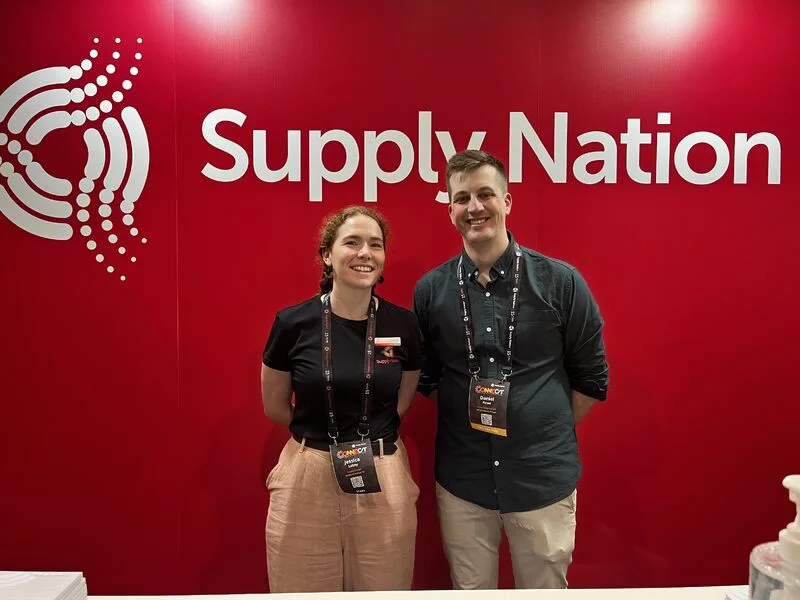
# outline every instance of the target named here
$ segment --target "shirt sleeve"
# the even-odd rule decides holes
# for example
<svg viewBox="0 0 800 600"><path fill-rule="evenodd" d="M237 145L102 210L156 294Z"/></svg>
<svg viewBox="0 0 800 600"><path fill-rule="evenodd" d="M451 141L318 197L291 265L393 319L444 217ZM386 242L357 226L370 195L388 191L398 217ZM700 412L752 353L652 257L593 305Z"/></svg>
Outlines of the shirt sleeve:
<svg viewBox="0 0 800 600"><path fill-rule="evenodd" d="M419 325L421 348L421 374L417 389L423 395L428 396L437 389L441 378L442 364L431 343L429 331L429 319L430 293L427 285L422 280L417 283L414 291L413 310L417 317Z"/></svg>
<svg viewBox="0 0 800 600"><path fill-rule="evenodd" d="M602 332L604 323L598 306L585 280L577 270L573 270L569 280L571 284L567 291L566 313L567 321L564 334L565 364L571 389L597 400L605 400L608 386L608 366Z"/></svg>
<svg viewBox="0 0 800 600"><path fill-rule="evenodd" d="M289 354L295 342L294 336L290 328L283 321L277 313L262 355L263 364L273 369L281 371L292 371L292 364Z"/></svg>

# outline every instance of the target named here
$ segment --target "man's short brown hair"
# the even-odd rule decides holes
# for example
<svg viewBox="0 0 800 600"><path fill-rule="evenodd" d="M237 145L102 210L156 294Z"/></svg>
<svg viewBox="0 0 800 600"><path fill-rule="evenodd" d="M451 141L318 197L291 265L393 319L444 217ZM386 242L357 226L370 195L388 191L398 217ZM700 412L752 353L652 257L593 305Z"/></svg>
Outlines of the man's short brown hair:
<svg viewBox="0 0 800 600"><path fill-rule="evenodd" d="M452 175L461 173L468 174L486 165L494 167L502 182L502 190L505 194L507 190L507 177L504 165L498 158L486 152L479 150L468 149L455 154L448 160L446 171L446 181L448 196L452 202L450 179Z"/></svg>

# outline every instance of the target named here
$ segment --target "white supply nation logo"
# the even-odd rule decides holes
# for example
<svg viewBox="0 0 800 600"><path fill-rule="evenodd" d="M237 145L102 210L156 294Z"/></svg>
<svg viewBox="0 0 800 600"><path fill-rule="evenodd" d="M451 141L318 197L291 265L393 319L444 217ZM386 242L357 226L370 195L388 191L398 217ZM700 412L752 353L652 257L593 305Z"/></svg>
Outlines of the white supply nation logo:
<svg viewBox="0 0 800 600"><path fill-rule="evenodd" d="M146 182L150 162L148 139L141 117L136 109L124 104L125 93L132 89L142 56L139 37L128 53L119 37L101 54L99 38L94 38L94 45L80 65L48 67L25 75L0 94L0 212L15 225L36 236L52 240L84 239L87 248L107 271L125 282L125 272L136 260L133 244L148 243L134 224L134 209ZM87 153L83 176L76 175L69 180L52 174L34 158L36 147L53 131L67 128L82 130ZM75 228L79 229L82 239L75 236Z"/></svg>

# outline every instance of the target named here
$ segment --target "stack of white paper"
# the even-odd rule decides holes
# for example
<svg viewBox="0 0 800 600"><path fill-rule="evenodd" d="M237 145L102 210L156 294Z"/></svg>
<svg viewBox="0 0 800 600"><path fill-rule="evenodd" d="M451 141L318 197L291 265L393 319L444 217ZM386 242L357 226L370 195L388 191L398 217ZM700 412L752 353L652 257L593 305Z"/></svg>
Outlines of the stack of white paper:
<svg viewBox="0 0 800 600"><path fill-rule="evenodd" d="M81 572L24 572L0 571L0 600L87 600L87 589L85 579Z"/></svg>

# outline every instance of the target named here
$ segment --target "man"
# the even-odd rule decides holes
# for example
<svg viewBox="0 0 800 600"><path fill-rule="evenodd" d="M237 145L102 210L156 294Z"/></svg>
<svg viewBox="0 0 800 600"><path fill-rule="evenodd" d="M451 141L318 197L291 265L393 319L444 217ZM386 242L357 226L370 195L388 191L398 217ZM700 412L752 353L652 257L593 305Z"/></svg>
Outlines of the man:
<svg viewBox="0 0 800 600"><path fill-rule="evenodd" d="M603 320L585 281L574 267L518 245L505 226L512 205L504 165L496 158L479 150L467 150L452 156L446 171L450 219L463 238L463 252L423 276L414 291L414 306L424 338L424 362L418 390L438 403L436 462L437 498L444 546L455 589L496 589L501 528L508 538L517 588L564 588L574 546L576 489L581 469L575 427L597 400L605 400L609 372L602 337Z"/></svg>

